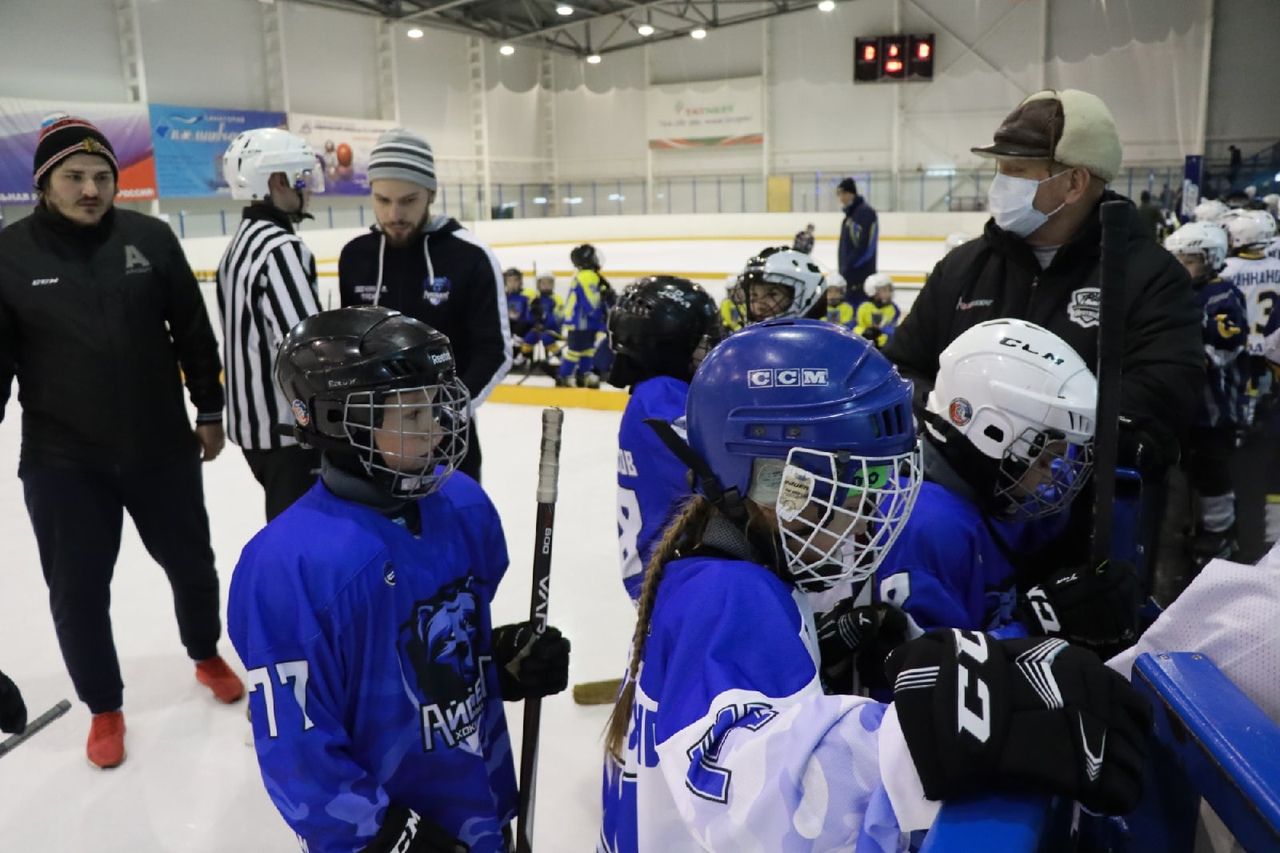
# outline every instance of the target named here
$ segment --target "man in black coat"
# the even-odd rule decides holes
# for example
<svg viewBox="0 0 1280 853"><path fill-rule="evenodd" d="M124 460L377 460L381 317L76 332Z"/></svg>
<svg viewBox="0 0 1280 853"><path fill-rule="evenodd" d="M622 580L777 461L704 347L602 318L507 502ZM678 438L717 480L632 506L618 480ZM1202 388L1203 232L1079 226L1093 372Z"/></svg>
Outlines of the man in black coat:
<svg viewBox="0 0 1280 853"><path fill-rule="evenodd" d="M23 415L20 475L41 558L60 648L78 695L93 715L87 750L89 761L105 769L124 761L123 686L109 617L110 585L120 541L124 510L130 514L146 548L164 570L172 587L180 637L201 681L224 703L243 696L243 684L216 652L220 634L219 589L202 489L201 461L211 461L223 448L221 367L209 317L194 276L172 231L158 219L113 207L119 168L109 141L88 121L63 115L46 120L35 154L34 179L39 201L32 215L0 232L0 419L16 375ZM197 415L193 429L182 398L183 377Z"/></svg>

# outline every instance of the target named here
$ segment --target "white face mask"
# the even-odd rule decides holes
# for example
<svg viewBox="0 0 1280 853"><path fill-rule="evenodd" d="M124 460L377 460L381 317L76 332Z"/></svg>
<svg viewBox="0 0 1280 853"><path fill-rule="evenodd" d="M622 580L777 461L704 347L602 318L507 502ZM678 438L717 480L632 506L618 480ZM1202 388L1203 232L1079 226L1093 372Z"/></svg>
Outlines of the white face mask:
<svg viewBox="0 0 1280 853"><path fill-rule="evenodd" d="M1044 213L1036 209L1033 204L1038 187L1042 184L1069 172L1065 171L1039 181L1028 178L1020 178L998 173L994 177L988 192L988 209L1001 229L1024 238L1034 232L1065 206L1065 202L1049 213Z"/></svg>

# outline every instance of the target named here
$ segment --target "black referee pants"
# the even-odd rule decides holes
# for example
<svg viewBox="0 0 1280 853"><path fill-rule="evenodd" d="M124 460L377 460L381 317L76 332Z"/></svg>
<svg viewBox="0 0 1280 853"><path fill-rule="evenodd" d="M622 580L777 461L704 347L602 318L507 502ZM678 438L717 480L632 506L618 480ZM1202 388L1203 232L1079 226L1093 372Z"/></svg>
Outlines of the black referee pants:
<svg viewBox="0 0 1280 853"><path fill-rule="evenodd" d="M481 464L482 460L475 415L473 414L469 423L468 450L458 466L458 470L468 475L478 483L480 482Z"/></svg>
<svg viewBox="0 0 1280 853"><path fill-rule="evenodd" d="M24 462L20 469L26 503L35 533L59 644L78 697L96 714L121 708L124 690L109 617L110 587L120 543L124 510L128 511L149 554L162 566L172 588L180 638L191 660L214 657L220 633L219 590L202 487L201 463L194 452L190 457L149 468L123 471L49 467Z"/></svg>
<svg viewBox="0 0 1280 853"><path fill-rule="evenodd" d="M242 449L244 456L255 478L264 487L266 518L268 523L290 506L315 484L320 463L320 451L295 445L274 449L260 450Z"/></svg>

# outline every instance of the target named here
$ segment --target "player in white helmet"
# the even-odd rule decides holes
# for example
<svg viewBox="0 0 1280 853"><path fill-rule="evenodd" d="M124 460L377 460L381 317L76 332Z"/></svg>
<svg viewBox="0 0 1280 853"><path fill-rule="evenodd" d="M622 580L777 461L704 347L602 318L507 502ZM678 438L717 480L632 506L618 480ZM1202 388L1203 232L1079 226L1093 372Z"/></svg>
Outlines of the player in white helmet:
<svg viewBox="0 0 1280 853"><path fill-rule="evenodd" d="M259 128L240 133L223 156L223 175L234 199L250 201L218 267L217 276L219 313L222 321L225 379L228 392L228 438L241 447L252 473L264 489L267 521L272 520L312 486L319 463L318 452L301 447L292 437L279 435L275 425L288 422L291 406L271 381L274 355L286 332L304 318L320 311L315 258L294 228L305 217L312 192L324 191L323 164L306 140L280 128Z"/></svg>
<svg viewBox="0 0 1280 853"><path fill-rule="evenodd" d="M894 300L894 282L888 273L879 272L867 277L863 285L871 296L857 307L854 333L871 340L878 348L883 348L894 333L902 316L902 311Z"/></svg>
<svg viewBox="0 0 1280 853"><path fill-rule="evenodd" d="M1215 222L1230 209L1225 203L1216 199L1207 199L1201 201L1194 209L1194 221L1202 221Z"/></svg>
<svg viewBox="0 0 1280 853"><path fill-rule="evenodd" d="M784 246L768 247L749 260L739 278L746 295L746 322L753 323L777 317L805 317L821 320L825 315L825 295L826 278L822 268L808 255Z"/></svg>

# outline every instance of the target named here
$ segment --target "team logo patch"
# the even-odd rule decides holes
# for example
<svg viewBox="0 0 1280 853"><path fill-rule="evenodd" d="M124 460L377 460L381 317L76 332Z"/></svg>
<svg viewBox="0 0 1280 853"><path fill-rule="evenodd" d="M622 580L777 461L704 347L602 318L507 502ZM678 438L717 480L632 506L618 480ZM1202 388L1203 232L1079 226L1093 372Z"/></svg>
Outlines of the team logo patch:
<svg viewBox="0 0 1280 853"><path fill-rule="evenodd" d="M1100 289L1096 287L1086 287L1073 291L1068 308L1068 316L1070 320L1083 328L1091 328L1098 325L1100 313Z"/></svg>
<svg viewBox="0 0 1280 853"><path fill-rule="evenodd" d="M779 487L776 509L777 516L788 523L798 517L808 503L814 491L814 477L802 469L788 468L785 472Z"/></svg>
<svg viewBox="0 0 1280 853"><path fill-rule="evenodd" d="M396 574L393 563L390 561L385 561L383 568L383 575L385 583L389 586L395 586L396 582Z"/></svg>
<svg viewBox="0 0 1280 853"><path fill-rule="evenodd" d="M785 368L748 370L746 380L750 388L782 387L814 387L827 386L829 382L829 371L825 368L798 368L789 367Z"/></svg>
<svg viewBox="0 0 1280 853"><path fill-rule="evenodd" d="M949 408L949 417L952 423L958 426L963 426L968 424L972 420L973 410L970 402L963 398L956 398L951 401Z"/></svg>
<svg viewBox="0 0 1280 853"><path fill-rule="evenodd" d="M448 301L451 290L451 280L446 276L438 276L424 279L423 286L423 299L433 306L439 306Z"/></svg>
<svg viewBox="0 0 1280 853"><path fill-rule="evenodd" d="M304 427L308 426L310 422L310 417L308 408L304 402L299 399L292 400L291 409L293 414L298 424Z"/></svg>

